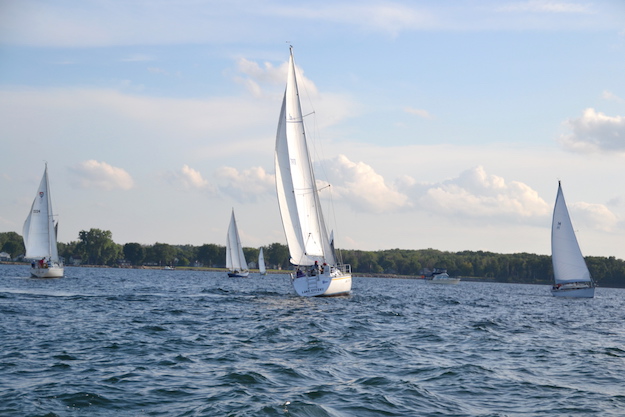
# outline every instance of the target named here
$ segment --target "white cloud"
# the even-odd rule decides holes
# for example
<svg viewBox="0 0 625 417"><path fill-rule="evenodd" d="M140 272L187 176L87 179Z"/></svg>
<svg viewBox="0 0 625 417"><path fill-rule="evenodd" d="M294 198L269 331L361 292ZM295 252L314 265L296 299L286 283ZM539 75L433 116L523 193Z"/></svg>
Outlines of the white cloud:
<svg viewBox="0 0 625 417"><path fill-rule="evenodd" d="M456 178L425 187L426 191L418 200L421 208L434 214L440 214L450 216L457 216L462 219L475 218L496 221L506 220L516 222L527 222L534 223L543 222L550 212L550 206L539 196L537 192L527 185L517 181L506 182L504 178L486 173L483 167L479 166L463 172Z"/></svg>
<svg viewBox="0 0 625 417"><path fill-rule="evenodd" d="M559 143L567 150L586 153L587 152L625 152L625 117L621 116L610 117L589 107L583 113L581 117L574 119L569 119L565 124L568 128L572 130L572 134L562 135L559 139Z"/></svg>
<svg viewBox="0 0 625 417"><path fill-rule="evenodd" d="M499 11L514 12L547 13L579 13L583 14L591 12L591 5L581 4L577 2L570 2L546 0L528 0L530 1L512 3L504 6L499 7Z"/></svg>
<svg viewBox="0 0 625 417"><path fill-rule="evenodd" d="M89 160L83 162L72 168L70 168L77 177L75 185L81 188L96 188L108 190L117 189L129 190L134 186L134 182L132 178L124 169L112 166L105 162L101 162L94 160Z"/></svg>
<svg viewBox="0 0 625 417"><path fill-rule="evenodd" d="M332 184L333 195L347 204L356 211L379 213L395 211L405 207L409 206L408 197L387 184L382 176L376 173L372 167L362 162L355 163L351 161L344 155L339 156L323 163L328 174L336 183Z"/></svg>
<svg viewBox="0 0 625 417"><path fill-rule="evenodd" d="M409 5L404 5L399 2L385 2L381 3L366 3L358 4L336 3L314 7L283 7L271 9L271 14L282 15L292 18L328 21L359 26L365 29L385 32L393 36L404 30L431 27L436 20L431 12Z"/></svg>
<svg viewBox="0 0 625 417"><path fill-rule="evenodd" d="M254 167L241 171L231 167L221 167L215 172L214 176L226 184L218 186L222 193L230 196L240 202L252 202L257 201L259 197L270 195L275 195L275 179L274 175L269 174L261 167Z"/></svg>
<svg viewBox="0 0 625 417"><path fill-rule="evenodd" d="M594 204L583 202L577 202L570 205L569 209L571 213L572 222L575 228L577 226L582 226L589 229L597 229L606 232L614 231L619 222L618 217L609 209L605 205L599 204Z"/></svg>
<svg viewBox="0 0 625 417"><path fill-rule="evenodd" d="M428 119L432 119L433 117L427 110L410 108L411 107L408 107L403 110L407 113L416 115L422 118Z"/></svg>
<svg viewBox="0 0 625 417"><path fill-rule="evenodd" d="M211 194L216 192L215 186L202 177L201 173L185 164L179 171L169 173L166 176L169 181L176 186L182 187L186 189L208 190Z"/></svg>
<svg viewBox="0 0 625 417"><path fill-rule="evenodd" d="M625 100L623 99L611 92L606 90L604 90L602 94L602 98L609 101L615 101L621 103L625 102Z"/></svg>

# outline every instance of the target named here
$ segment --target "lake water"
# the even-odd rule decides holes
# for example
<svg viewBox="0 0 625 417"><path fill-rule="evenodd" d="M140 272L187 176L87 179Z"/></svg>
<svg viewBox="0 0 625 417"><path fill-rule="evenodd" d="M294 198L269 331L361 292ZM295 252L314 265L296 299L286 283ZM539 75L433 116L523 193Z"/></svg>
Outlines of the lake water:
<svg viewBox="0 0 625 417"><path fill-rule="evenodd" d="M625 416L625 291L598 287L594 300L552 298L548 286L462 282L456 286L438 286L418 280L367 278L354 278L352 296L332 298L302 298L295 296L285 275L232 279L218 272L66 268L66 278L46 280L28 278L28 267L0 265L0 416L372 416Z"/></svg>

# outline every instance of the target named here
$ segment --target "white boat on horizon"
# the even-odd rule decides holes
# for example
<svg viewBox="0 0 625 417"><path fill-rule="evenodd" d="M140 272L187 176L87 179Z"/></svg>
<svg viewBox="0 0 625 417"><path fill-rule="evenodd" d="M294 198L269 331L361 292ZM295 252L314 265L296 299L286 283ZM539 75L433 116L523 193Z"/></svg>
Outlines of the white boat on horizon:
<svg viewBox="0 0 625 417"><path fill-rule="evenodd" d="M229 271L227 276L231 277L247 277L249 274L247 263L245 259L236 221L234 213L232 209L231 219L228 230L226 246L226 267Z"/></svg>
<svg viewBox="0 0 625 417"><path fill-rule="evenodd" d="M429 283L438 284L454 285L460 283L460 278L456 278L450 277L446 271L433 273L430 277L425 277L425 281Z"/></svg>
<svg viewBox="0 0 625 417"><path fill-rule="evenodd" d="M291 257L290 261L296 268L295 274L291 274L291 282L296 293L301 296L328 296L345 295L350 293L352 284L351 269L350 265L342 265L338 261L326 228L318 194L317 186L308 148L300 102L292 48L291 46L288 69L287 82L281 109L276 138L275 156L276 186L281 217Z"/></svg>
<svg viewBox="0 0 625 417"><path fill-rule="evenodd" d="M63 277L64 273L64 268L58 256L57 239L57 229L58 223L55 224L48 177L47 165L46 163L43 176L33 202L28 216L23 226L23 238L26 251L25 258L32 259L30 274L34 277L43 278L56 278Z"/></svg>
<svg viewBox="0 0 625 417"><path fill-rule="evenodd" d="M585 298L594 298L595 285L580 249L564 198L561 185L559 180L557 196L554 208L552 223L551 243L552 249L552 259L554 274L554 284L551 290L552 295L558 297Z"/></svg>

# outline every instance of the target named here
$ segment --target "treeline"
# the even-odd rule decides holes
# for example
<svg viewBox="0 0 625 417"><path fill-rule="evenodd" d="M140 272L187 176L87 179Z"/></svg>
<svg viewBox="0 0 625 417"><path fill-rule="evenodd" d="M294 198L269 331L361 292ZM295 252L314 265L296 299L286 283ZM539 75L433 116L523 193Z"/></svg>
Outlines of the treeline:
<svg viewBox="0 0 625 417"><path fill-rule="evenodd" d="M413 250L392 249L377 251L343 250L339 253L345 263L351 264L353 272L357 274L418 276L426 269L446 268L451 276L486 278L499 282L548 284L553 281L553 271L550 256L525 253L505 254L477 251L446 252L433 249ZM123 265L192 266L225 267L225 246L208 243L200 246L157 243L148 246L137 243L115 244L111 232L98 229L79 232L78 240L70 243L58 243L59 253L67 263L78 260L81 264L118 266ZM593 277L601 287L625 287L625 261L614 257L586 257L586 261ZM265 260L269 269L290 269L288 246L279 243L263 246ZM24 253L22 237L14 232L0 233L0 251L9 253L13 259ZM257 261L260 248L244 248L245 257L250 264Z"/></svg>

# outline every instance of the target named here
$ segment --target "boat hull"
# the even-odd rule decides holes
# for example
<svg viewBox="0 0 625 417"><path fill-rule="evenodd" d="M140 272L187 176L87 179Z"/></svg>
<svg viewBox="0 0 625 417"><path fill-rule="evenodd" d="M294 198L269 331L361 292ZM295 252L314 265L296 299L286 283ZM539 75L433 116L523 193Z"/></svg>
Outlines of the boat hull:
<svg viewBox="0 0 625 417"><path fill-rule="evenodd" d="M58 266L53 266L48 268L41 268L37 267L33 268L31 266L31 277L42 278L59 278L64 276L64 267Z"/></svg>
<svg viewBox="0 0 625 417"><path fill-rule="evenodd" d="M461 279L457 278L442 278L440 279L426 279L427 284L428 283L434 284L451 285L455 285L459 283Z"/></svg>
<svg viewBox="0 0 625 417"><path fill-rule="evenodd" d="M595 287L583 287L585 288L555 289L551 289L551 294L555 297L580 298L594 298Z"/></svg>
<svg viewBox="0 0 625 417"><path fill-rule="evenodd" d="M228 276L231 277L239 277L243 278L248 277L249 273L250 272L228 272Z"/></svg>
<svg viewBox="0 0 625 417"><path fill-rule="evenodd" d="M335 296L348 295L351 291L352 279L351 274L338 273L333 275L325 274L314 276L292 277L293 288L299 296L311 297L318 296Z"/></svg>

